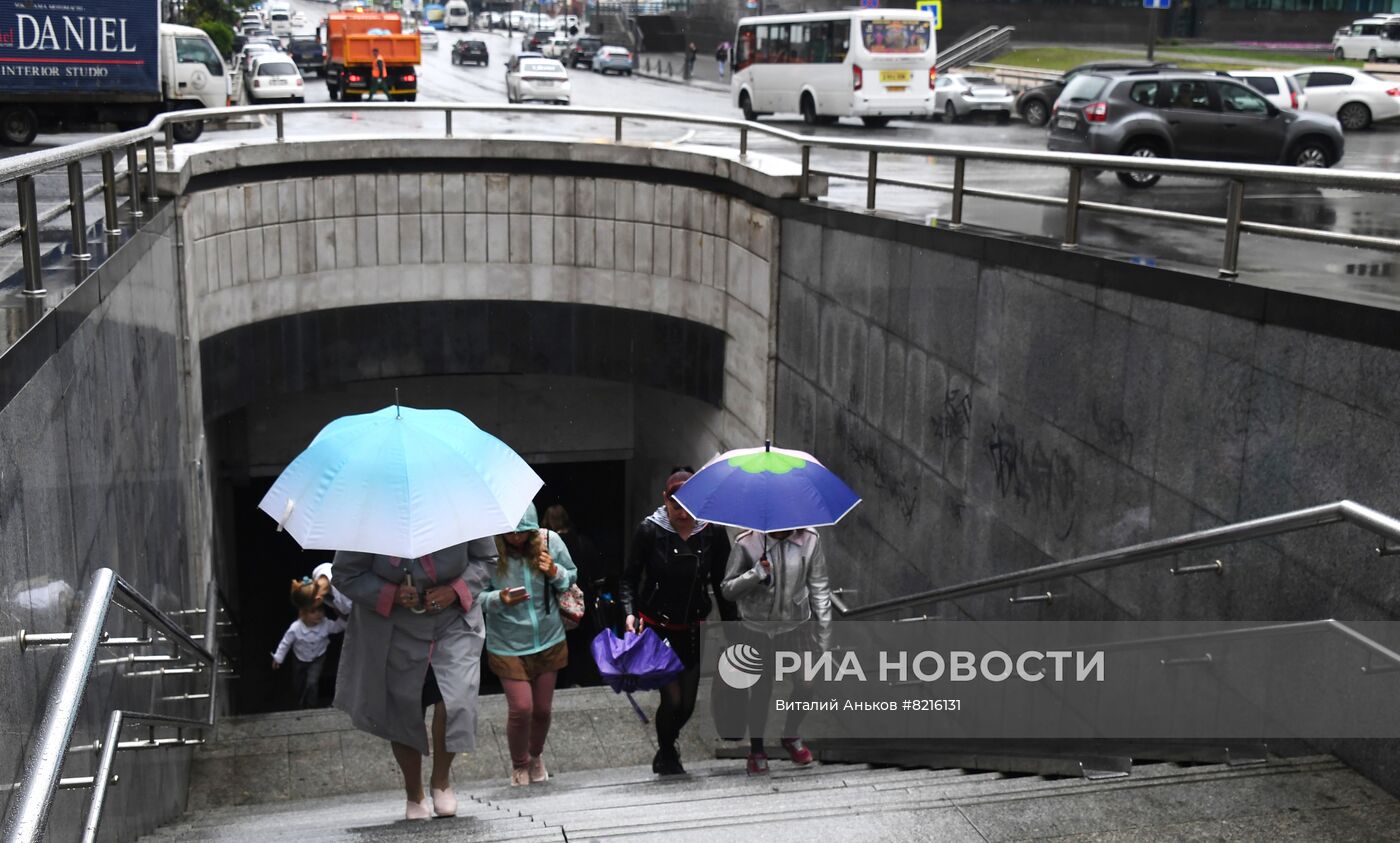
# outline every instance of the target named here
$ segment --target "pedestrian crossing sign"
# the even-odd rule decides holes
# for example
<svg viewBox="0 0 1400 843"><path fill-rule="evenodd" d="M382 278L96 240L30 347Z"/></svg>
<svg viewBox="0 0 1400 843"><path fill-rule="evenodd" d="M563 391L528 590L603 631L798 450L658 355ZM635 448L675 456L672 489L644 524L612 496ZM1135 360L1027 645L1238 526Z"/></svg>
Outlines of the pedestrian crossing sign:
<svg viewBox="0 0 1400 843"><path fill-rule="evenodd" d="M943 21L941 12L942 0L918 0L917 5L917 10L931 13L933 17L934 29L941 30Z"/></svg>

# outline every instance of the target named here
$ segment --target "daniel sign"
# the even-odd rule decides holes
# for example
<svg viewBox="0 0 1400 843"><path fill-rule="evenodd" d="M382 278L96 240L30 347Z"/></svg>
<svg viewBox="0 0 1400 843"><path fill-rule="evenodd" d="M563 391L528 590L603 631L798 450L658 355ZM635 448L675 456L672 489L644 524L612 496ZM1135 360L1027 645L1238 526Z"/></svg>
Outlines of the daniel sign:
<svg viewBox="0 0 1400 843"><path fill-rule="evenodd" d="M28 89L49 91L70 86L87 90L120 91L124 93L150 93L159 91L158 49L160 16L158 3L153 0L68 0L49 2L42 0L0 0L0 89L19 94Z"/></svg>

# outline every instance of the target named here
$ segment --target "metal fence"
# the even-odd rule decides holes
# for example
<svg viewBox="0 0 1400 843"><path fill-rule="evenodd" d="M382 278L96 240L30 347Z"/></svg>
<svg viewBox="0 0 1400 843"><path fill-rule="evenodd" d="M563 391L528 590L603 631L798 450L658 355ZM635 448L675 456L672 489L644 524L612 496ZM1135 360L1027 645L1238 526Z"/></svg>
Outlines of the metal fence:
<svg viewBox="0 0 1400 843"><path fill-rule="evenodd" d="M156 192L157 143L162 145L168 166L174 166L174 127L181 122L259 115L272 118L276 142L286 142L286 123L312 113L351 112L381 116L407 112L440 114L444 137L453 137L454 115L500 113L538 115L541 127L556 135L566 130L568 118L605 118L614 124L612 143L626 144L625 123L662 123L733 130L739 161L749 161L751 139L756 135L783 142L779 157L789 156L799 168L799 198L814 202L812 175L865 184L865 211L878 211L881 185L950 194L952 211L940 227L957 229L963 226L966 199L979 198L1064 209L1061 248L1079 248L1087 214L1155 220L1225 232L1218 274L1229 279L1238 275L1240 240L1246 234L1400 253L1400 238L1348 231L1332 231L1245 219L1243 202L1251 189L1266 183L1388 194L1400 194L1400 174L1126 157L973 146L865 140L802 134L756 122L655 111L497 104L337 103L327 104L261 106L176 112L159 116L147 127L71 146L0 160L0 185L16 181L20 223L0 233L0 247L21 240L26 295L43 297L39 228L67 212L71 219L71 258L80 264L88 253L82 201L101 192L105 201L105 232L115 236L119 193L130 195L129 214L137 226ZM1217 179L1225 182L1227 199L1225 216L1164 210L1117 202L1084 200L1081 193L1085 179L1100 171L1144 173ZM967 162L1027 165L1063 171L1067 177L1062 195L1043 195L973 186L967 178ZM951 183L880 176L880 162L893 156L938 157L953 162ZM33 181L36 175L67 167L69 176L69 198L49 209L37 209ZM837 172L812 165L813 149L861 153L865 159L864 172ZM81 178L81 161L101 157L102 183L85 190ZM114 164L125 158L126 171L118 175Z"/></svg>

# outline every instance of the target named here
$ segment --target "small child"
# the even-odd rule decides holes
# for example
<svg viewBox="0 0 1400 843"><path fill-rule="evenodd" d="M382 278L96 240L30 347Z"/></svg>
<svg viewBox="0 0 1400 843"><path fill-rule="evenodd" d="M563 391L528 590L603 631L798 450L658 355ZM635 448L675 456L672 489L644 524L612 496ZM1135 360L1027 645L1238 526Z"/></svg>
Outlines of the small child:
<svg viewBox="0 0 1400 843"><path fill-rule="evenodd" d="M332 562L326 562L314 567L311 578L316 587L316 594L324 605L328 603L330 608L326 615L332 619L344 619L353 608L351 600L332 586Z"/></svg>
<svg viewBox="0 0 1400 843"><path fill-rule="evenodd" d="M298 610L298 619L291 624L282 638L273 656L273 670L279 669L290 650L293 657L293 685L297 695L299 708L315 708L319 702L319 683L329 643L329 636L344 631L346 625L343 620L327 620L317 585L308 576L291 582L291 602Z"/></svg>

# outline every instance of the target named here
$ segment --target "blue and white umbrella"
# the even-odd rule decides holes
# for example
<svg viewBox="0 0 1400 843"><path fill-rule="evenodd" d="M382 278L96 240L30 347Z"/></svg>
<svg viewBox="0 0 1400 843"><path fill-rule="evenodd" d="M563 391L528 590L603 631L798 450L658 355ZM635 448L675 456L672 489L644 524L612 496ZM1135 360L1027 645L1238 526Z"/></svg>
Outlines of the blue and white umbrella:
<svg viewBox="0 0 1400 843"><path fill-rule="evenodd" d="M282 473L258 505L306 549L352 550L412 559L476 538L512 531L543 482L514 450L455 411L390 406L372 413L342 417L328 424Z"/></svg>
<svg viewBox="0 0 1400 843"><path fill-rule="evenodd" d="M860 502L860 498L838 477L808 453L766 446L732 450L714 458L683 484L675 493L676 500L696 519L735 527L758 530L764 533L835 524Z"/></svg>

